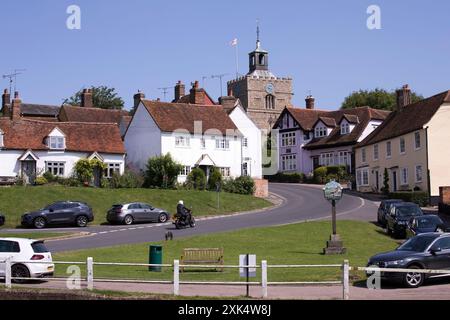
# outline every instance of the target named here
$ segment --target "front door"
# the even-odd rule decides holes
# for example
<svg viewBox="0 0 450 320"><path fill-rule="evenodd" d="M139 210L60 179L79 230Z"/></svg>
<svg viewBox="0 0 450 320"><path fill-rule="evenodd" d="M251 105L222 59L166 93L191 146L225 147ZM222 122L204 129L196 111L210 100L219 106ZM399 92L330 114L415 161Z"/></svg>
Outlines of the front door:
<svg viewBox="0 0 450 320"><path fill-rule="evenodd" d="M22 161L22 174L26 184L34 184L36 176L36 161Z"/></svg>
<svg viewBox="0 0 450 320"><path fill-rule="evenodd" d="M393 182L393 192L396 192L398 188L397 185L397 172L395 171L392 172Z"/></svg>

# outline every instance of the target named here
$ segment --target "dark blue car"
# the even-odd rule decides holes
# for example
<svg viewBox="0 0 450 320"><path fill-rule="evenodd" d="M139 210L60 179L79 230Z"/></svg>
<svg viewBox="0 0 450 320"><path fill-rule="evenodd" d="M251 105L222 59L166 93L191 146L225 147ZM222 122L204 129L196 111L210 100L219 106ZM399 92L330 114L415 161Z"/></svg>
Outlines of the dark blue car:
<svg viewBox="0 0 450 320"><path fill-rule="evenodd" d="M407 239L423 233L435 232L442 233L448 230L446 226L439 216L435 215L423 215L425 216L416 217L412 218L408 224L406 229L406 233Z"/></svg>

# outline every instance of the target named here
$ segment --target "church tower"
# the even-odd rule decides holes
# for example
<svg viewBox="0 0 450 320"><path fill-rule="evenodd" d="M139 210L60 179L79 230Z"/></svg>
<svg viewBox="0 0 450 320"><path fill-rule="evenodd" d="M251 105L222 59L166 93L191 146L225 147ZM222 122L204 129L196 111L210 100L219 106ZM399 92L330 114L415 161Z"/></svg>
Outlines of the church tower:
<svg viewBox="0 0 450 320"><path fill-rule="evenodd" d="M257 31L256 49L249 53L249 72L245 76L232 80L228 82L228 92L240 100L251 119L257 124L260 129L265 129L270 130L285 107L290 107L292 98L292 78L279 78L272 73L269 68L269 52L262 49L260 38L260 30L258 24Z"/></svg>

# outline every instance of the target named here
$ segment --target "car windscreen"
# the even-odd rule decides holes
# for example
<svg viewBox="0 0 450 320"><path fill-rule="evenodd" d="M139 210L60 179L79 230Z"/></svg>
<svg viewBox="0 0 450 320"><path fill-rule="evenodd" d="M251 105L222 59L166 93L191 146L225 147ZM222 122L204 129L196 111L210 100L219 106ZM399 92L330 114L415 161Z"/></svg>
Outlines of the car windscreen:
<svg viewBox="0 0 450 320"><path fill-rule="evenodd" d="M437 217L425 217L423 218L415 218L417 219L416 224L418 228L433 228L437 226L438 225L442 224L442 221Z"/></svg>
<svg viewBox="0 0 450 320"><path fill-rule="evenodd" d="M46 246L45 246L43 242L36 242L31 245L33 249L34 253L48 253L49 251Z"/></svg>
<svg viewBox="0 0 450 320"><path fill-rule="evenodd" d="M422 212L420 208L415 206L401 206L397 207L397 214L400 218L409 217L418 216L422 215Z"/></svg>
<svg viewBox="0 0 450 320"><path fill-rule="evenodd" d="M397 250L402 251L424 252L429 246L436 238L436 236L432 235L428 235L430 236L420 236L412 238L399 247Z"/></svg>

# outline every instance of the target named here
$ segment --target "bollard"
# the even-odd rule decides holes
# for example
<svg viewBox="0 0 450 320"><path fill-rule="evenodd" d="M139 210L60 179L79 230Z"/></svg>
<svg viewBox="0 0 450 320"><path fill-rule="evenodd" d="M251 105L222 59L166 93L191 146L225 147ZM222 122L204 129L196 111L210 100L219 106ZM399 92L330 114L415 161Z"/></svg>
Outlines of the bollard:
<svg viewBox="0 0 450 320"><path fill-rule="evenodd" d="M93 265L94 267L93 259L92 257L88 257L87 260L87 286L88 290L93 290L94 288L94 274Z"/></svg>
<svg viewBox="0 0 450 320"><path fill-rule="evenodd" d="M178 296L179 294L179 264L180 266L179 260L174 260L174 279L173 283L174 285L173 292L175 296Z"/></svg>
<svg viewBox="0 0 450 320"><path fill-rule="evenodd" d="M11 268L12 266L10 257L8 257L5 262L5 285L7 289L11 289L12 287L12 279L11 281L12 276L12 272Z"/></svg>
<svg viewBox="0 0 450 320"><path fill-rule="evenodd" d="M264 260L261 262L262 274L262 296L263 298L267 298L268 296L267 277L267 262L268 261Z"/></svg>
<svg viewBox="0 0 450 320"><path fill-rule="evenodd" d="M343 274L343 280L342 278L343 284L343 300L349 300L349 262L348 260L344 260L344 263L342 268Z"/></svg>

